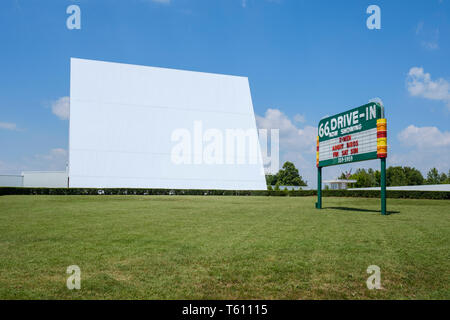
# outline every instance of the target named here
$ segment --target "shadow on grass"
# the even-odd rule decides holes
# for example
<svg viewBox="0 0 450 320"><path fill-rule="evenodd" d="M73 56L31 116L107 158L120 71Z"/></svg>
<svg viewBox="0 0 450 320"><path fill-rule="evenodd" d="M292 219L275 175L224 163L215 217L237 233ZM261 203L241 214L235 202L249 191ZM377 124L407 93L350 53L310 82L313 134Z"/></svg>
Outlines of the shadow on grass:
<svg viewBox="0 0 450 320"><path fill-rule="evenodd" d="M381 210L362 209L360 208L342 207L323 207L323 209L330 209L337 210L350 211L369 212L380 213L381 215ZM400 211L387 211L387 214L396 214L400 213Z"/></svg>

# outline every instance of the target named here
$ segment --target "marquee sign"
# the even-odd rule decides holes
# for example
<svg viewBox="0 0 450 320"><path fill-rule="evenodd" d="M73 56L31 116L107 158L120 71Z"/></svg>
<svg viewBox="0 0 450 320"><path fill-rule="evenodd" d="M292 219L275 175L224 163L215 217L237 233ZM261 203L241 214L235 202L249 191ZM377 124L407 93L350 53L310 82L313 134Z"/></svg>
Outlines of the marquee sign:
<svg viewBox="0 0 450 320"><path fill-rule="evenodd" d="M386 156L386 125L383 107L376 103L370 103L354 109L329 117L323 119L319 122L317 142L317 159L316 163L317 167L322 167L367 160L376 159Z"/></svg>
<svg viewBox="0 0 450 320"><path fill-rule="evenodd" d="M316 203L316 209L322 209L322 168L328 166L336 165L380 158L381 170L380 184L381 196L381 212L383 215L387 214L386 207L386 173L387 139L386 120L384 117L384 107L377 103L373 102L354 109L325 118L319 122L318 131L317 142L316 165L318 169L318 182L317 192L318 200Z"/></svg>

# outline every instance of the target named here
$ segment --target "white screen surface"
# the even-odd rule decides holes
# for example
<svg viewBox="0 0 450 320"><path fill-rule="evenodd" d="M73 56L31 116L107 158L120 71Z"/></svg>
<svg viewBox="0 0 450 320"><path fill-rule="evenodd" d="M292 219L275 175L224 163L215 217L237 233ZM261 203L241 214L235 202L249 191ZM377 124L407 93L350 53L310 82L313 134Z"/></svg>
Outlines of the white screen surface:
<svg viewBox="0 0 450 320"><path fill-rule="evenodd" d="M222 75L71 58L69 157L69 187L124 188L222 189L247 190L265 190L266 186L259 144L252 156L248 155L248 144L245 149L235 148L235 161L230 163L225 160L205 161L204 154L210 145L206 132L223 133L223 158L226 159L227 130L243 130L256 134L256 126L248 81L245 77ZM179 164L173 160L174 149L181 140L174 140L174 133L181 130L190 134L190 146L188 155L182 154L189 160Z"/></svg>

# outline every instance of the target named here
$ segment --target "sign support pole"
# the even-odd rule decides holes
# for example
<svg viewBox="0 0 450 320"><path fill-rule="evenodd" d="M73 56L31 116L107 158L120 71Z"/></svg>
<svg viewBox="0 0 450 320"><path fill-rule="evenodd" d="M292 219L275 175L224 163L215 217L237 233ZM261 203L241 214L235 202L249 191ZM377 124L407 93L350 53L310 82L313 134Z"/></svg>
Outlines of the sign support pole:
<svg viewBox="0 0 450 320"><path fill-rule="evenodd" d="M381 158L381 213L382 215L386 215L387 214L386 211L386 158Z"/></svg>
<svg viewBox="0 0 450 320"><path fill-rule="evenodd" d="M316 204L316 208L318 209L322 209L322 167L318 167L318 175L317 188L317 192L318 200Z"/></svg>

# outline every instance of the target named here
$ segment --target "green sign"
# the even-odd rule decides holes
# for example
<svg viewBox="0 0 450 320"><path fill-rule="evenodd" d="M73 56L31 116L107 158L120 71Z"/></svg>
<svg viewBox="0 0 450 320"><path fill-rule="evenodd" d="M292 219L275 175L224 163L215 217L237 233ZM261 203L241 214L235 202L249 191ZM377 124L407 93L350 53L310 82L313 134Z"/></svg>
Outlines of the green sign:
<svg viewBox="0 0 450 320"><path fill-rule="evenodd" d="M377 159L377 120L384 117L384 112L383 107L374 102L320 120L318 128L318 167L322 167L366 160Z"/></svg>
<svg viewBox="0 0 450 320"><path fill-rule="evenodd" d="M318 168L318 180L316 209L322 209L322 168L328 166L380 158L381 170L381 214L387 214L386 207L386 168L387 142L386 119L384 119L384 108L377 103L373 102L351 110L322 119L319 123L318 130L316 164Z"/></svg>

